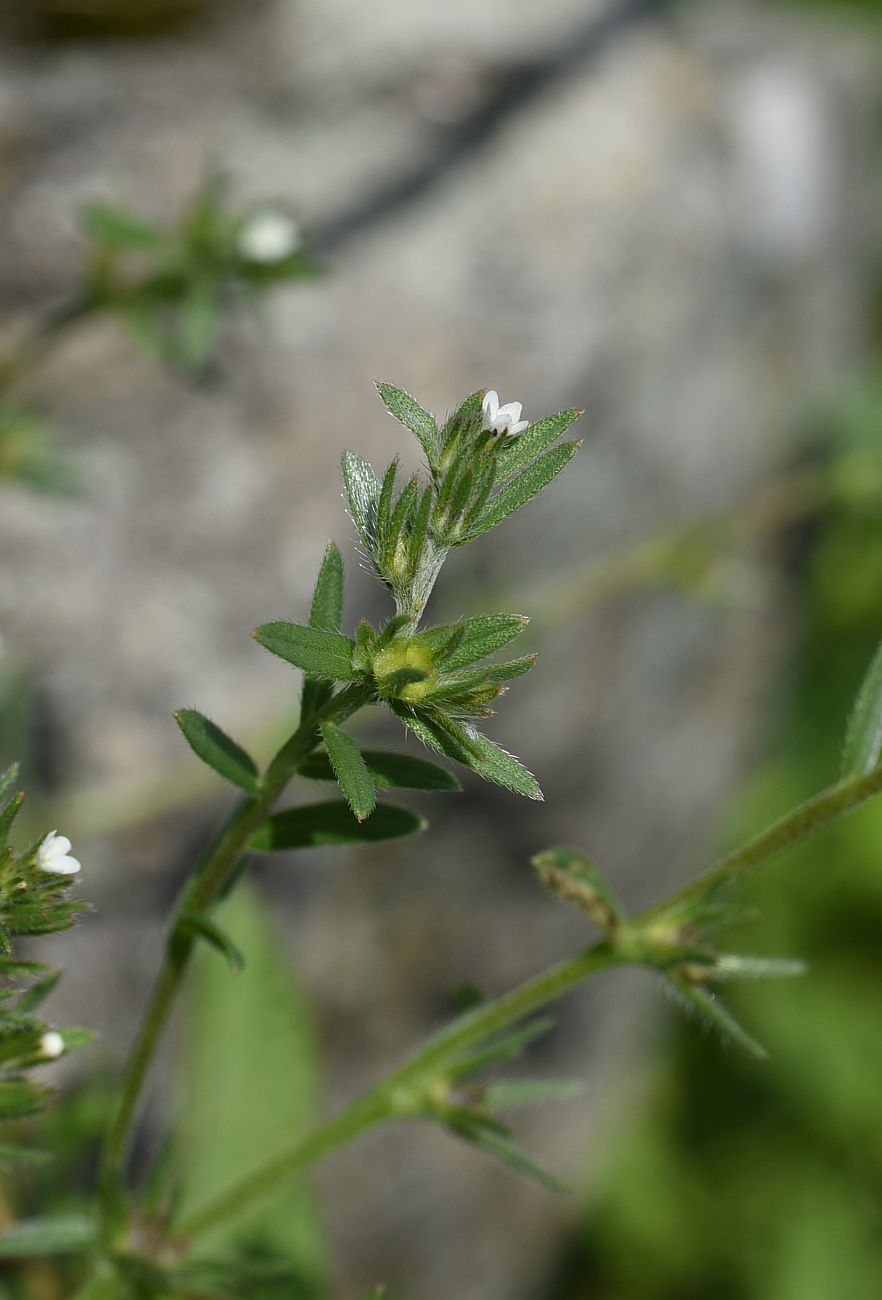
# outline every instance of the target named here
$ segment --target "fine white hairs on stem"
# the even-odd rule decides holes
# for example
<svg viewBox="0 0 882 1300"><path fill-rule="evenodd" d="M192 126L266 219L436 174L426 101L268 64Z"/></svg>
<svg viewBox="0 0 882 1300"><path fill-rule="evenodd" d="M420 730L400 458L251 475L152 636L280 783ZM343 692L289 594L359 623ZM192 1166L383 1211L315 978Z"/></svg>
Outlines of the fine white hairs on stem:
<svg viewBox="0 0 882 1300"><path fill-rule="evenodd" d="M37 849L36 860L38 868L44 871L57 874L73 874L80 871L81 865L77 859L70 855L71 842L66 836L60 835L54 830L49 832Z"/></svg>
<svg viewBox="0 0 882 1300"><path fill-rule="evenodd" d="M65 1045L64 1040L61 1034L53 1030L43 1034L38 1043L38 1051L40 1056L46 1059L55 1059L62 1055L65 1049Z"/></svg>
<svg viewBox="0 0 882 1300"><path fill-rule="evenodd" d="M516 435L524 431L529 426L529 421L521 419L522 403L513 401L500 406L498 394L495 390L489 390L485 395L482 402L483 424L485 429L498 434Z"/></svg>

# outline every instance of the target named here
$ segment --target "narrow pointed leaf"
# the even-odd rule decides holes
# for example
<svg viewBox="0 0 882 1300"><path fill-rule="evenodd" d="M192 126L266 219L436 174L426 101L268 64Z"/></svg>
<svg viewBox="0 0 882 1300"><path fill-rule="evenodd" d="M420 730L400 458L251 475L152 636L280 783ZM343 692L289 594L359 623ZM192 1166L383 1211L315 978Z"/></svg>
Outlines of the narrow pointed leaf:
<svg viewBox="0 0 882 1300"><path fill-rule="evenodd" d="M520 1028L492 1039L465 1053L448 1068L449 1078L453 1080L471 1077L492 1066L518 1058L529 1044L552 1028L554 1023L549 1017L536 1017ZM445 1035L455 1033L471 1013L467 1012L438 1033L437 1037L442 1041Z"/></svg>
<svg viewBox="0 0 882 1300"><path fill-rule="evenodd" d="M497 614L466 619L454 627L441 626L420 634L418 639L434 651L440 649L447 641L452 645L443 664L444 672L451 672L468 666L488 656L507 644L523 632L529 621L525 615ZM461 630L454 643L452 634Z"/></svg>
<svg viewBox="0 0 882 1300"><path fill-rule="evenodd" d="M335 681L355 680L356 674L352 664L353 641L342 635L290 622L279 621L261 625L253 634L256 640L272 653L311 674L324 679Z"/></svg>
<svg viewBox="0 0 882 1300"><path fill-rule="evenodd" d="M20 763L14 762L0 775L0 800L2 800L14 784L18 776Z"/></svg>
<svg viewBox="0 0 882 1300"><path fill-rule="evenodd" d="M91 1218L81 1215L25 1219L13 1224L0 1233L0 1258L7 1259L37 1257L56 1254L80 1252L95 1241L95 1224Z"/></svg>
<svg viewBox="0 0 882 1300"><path fill-rule="evenodd" d="M249 794L254 794L258 785L258 770L251 756L219 727L194 709L180 709L174 716L187 742L199 758L221 776Z"/></svg>
<svg viewBox="0 0 882 1300"><path fill-rule="evenodd" d="M5 1170L17 1167L27 1167L41 1165L49 1162L53 1158L51 1153L40 1149L18 1147L6 1144L0 1144L0 1168Z"/></svg>
<svg viewBox="0 0 882 1300"><path fill-rule="evenodd" d="M567 465L579 447L578 443L566 443L551 449L541 456L519 475L508 483L490 499L482 513L460 541L465 542L473 540L501 522L527 503L555 478Z"/></svg>
<svg viewBox="0 0 882 1300"><path fill-rule="evenodd" d="M808 973L807 963L797 959L771 958L757 957L734 954L716 954L714 960L713 969L709 978L715 981L768 979L797 977Z"/></svg>
<svg viewBox="0 0 882 1300"><path fill-rule="evenodd" d="M339 550L334 543L330 542L325 550L313 594L309 623L310 627L330 632L339 632L342 620L344 575L342 558Z"/></svg>
<svg viewBox="0 0 882 1300"><path fill-rule="evenodd" d="M296 808L273 814L252 838L249 847L252 852L267 852L327 845L364 843L399 838L425 830L426 822L410 810L395 805L378 803L371 817L360 823L343 800L323 803Z"/></svg>
<svg viewBox="0 0 882 1300"><path fill-rule="evenodd" d="M36 1010L57 985L61 977L62 971L51 971L25 991L18 1000L16 1008L18 1012L30 1013Z"/></svg>
<svg viewBox="0 0 882 1300"><path fill-rule="evenodd" d="M542 801L543 797L542 792L534 776L521 764L519 760L486 737L467 727L470 738L477 748L480 756L477 760L470 758L466 763L474 771L486 779L533 800Z"/></svg>
<svg viewBox="0 0 882 1300"><path fill-rule="evenodd" d="M881 643L871 662L860 689L847 728L843 749L841 773L843 777L869 773L877 766L882 756L882 644Z"/></svg>
<svg viewBox="0 0 882 1300"><path fill-rule="evenodd" d="M339 634L342 620L343 588L343 562L338 548L331 541L325 550L314 590L309 621L311 628ZM301 715L306 716L320 708L331 695L331 685L326 681L307 674L303 683L301 699Z"/></svg>
<svg viewBox="0 0 882 1300"><path fill-rule="evenodd" d="M203 939L226 959L232 973L237 974L244 968L245 960L240 950L227 933L211 919L201 913L184 912L178 923L178 929L185 933L190 932Z"/></svg>
<svg viewBox="0 0 882 1300"><path fill-rule="evenodd" d="M681 999L689 1007L696 1011L705 1023L716 1030L724 1040L732 1042L748 1055L757 1060L766 1060L768 1056L766 1049L748 1034L725 1005L716 997L700 986L691 984L681 979L669 977L670 983Z"/></svg>
<svg viewBox="0 0 882 1300"><path fill-rule="evenodd" d="M500 451L498 458L500 477L508 476L525 466L565 433L568 428L584 413L577 409L569 409L546 417L532 424L509 445Z"/></svg>
<svg viewBox="0 0 882 1300"><path fill-rule="evenodd" d="M555 1192L564 1192L568 1190L565 1184L555 1175L539 1166L509 1138L481 1126L476 1126L466 1130L455 1128L455 1132L516 1172Z"/></svg>
<svg viewBox="0 0 882 1300"><path fill-rule="evenodd" d="M394 417L417 437L430 464L433 464L440 447L440 437L435 420L409 393L386 382L379 382L377 388L380 396L387 409Z"/></svg>
<svg viewBox="0 0 882 1300"><path fill-rule="evenodd" d="M371 465L355 453L345 452L341 462L342 474L347 501L352 519L366 548L371 552L376 541L377 511L380 489L380 485Z"/></svg>
<svg viewBox="0 0 882 1300"><path fill-rule="evenodd" d="M442 441L446 441L455 430L460 428L464 425L471 425L480 423L482 412L482 404L486 389L481 389L469 395L448 419L445 424L442 435Z"/></svg>
<svg viewBox="0 0 882 1300"><path fill-rule="evenodd" d="M420 738L426 746L456 761L469 766L479 757L478 747L461 724L440 714L433 715L427 710L416 711L401 701L393 699L389 703L392 710L407 728Z"/></svg>
<svg viewBox="0 0 882 1300"><path fill-rule="evenodd" d="M585 1086L580 1080L563 1080L544 1079L540 1080L519 1080L495 1082L488 1085L484 1094L483 1103L492 1111L499 1109L512 1109L572 1099L585 1093Z"/></svg>
<svg viewBox="0 0 882 1300"><path fill-rule="evenodd" d="M0 847L4 847L7 842L12 824L22 805L24 798L24 793L20 792L11 799L0 814Z"/></svg>
<svg viewBox="0 0 882 1300"><path fill-rule="evenodd" d="M376 805L375 789L370 773L358 747L350 737L332 722L326 721L321 725L320 730L329 759L340 787L356 819L361 822L370 816Z"/></svg>
<svg viewBox="0 0 882 1300"><path fill-rule="evenodd" d="M428 761L397 753L373 750L361 750L362 755L374 784L378 788L396 788L439 791L458 791L462 786L451 772ZM309 757L300 769L300 775L313 780L335 780L335 775L327 754L317 753Z"/></svg>

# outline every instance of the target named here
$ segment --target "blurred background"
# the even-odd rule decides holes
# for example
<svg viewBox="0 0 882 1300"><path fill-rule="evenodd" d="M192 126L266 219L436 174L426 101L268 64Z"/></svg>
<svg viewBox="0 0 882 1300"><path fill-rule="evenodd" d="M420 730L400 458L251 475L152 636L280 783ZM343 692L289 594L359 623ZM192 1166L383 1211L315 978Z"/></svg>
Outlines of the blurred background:
<svg viewBox="0 0 882 1300"><path fill-rule="evenodd" d="M100 1043L71 1062L64 1103L44 1122L62 1165L7 1192L10 1213L56 1204L66 1171L86 1187L108 1087L148 994L169 901L229 804L185 748L171 712L196 706L267 757L296 716L297 680L248 636L257 622L304 615L322 548L331 536L347 555L348 617L382 618L388 601L358 564L337 478L341 451L417 463L371 386L388 378L440 415L479 386L524 403L526 417L584 405L582 455L545 496L443 571L432 619L497 608L529 613L539 667L511 692L491 733L539 775L547 800L537 808L466 776L464 794L419 802L433 825L423 838L351 853L333 850L260 864L231 921L252 961L238 981L200 963L146 1116L135 1165L146 1168L176 1114L194 1203L262 1149L373 1081L453 1008L463 985L495 994L586 942L582 921L539 891L527 859L550 842L571 841L594 855L630 907L645 905L728 846L836 777L844 718L882 627L882 354L879 111L882 5L872 3L408 0L11 0L0 13L0 549L0 760L22 759L34 832L56 825L74 840L92 913L63 940L67 975L53 1003L58 1020L97 1027ZM527 1147L576 1189L556 1199L434 1131L379 1130L234 1232L249 1250L285 1249L301 1266L303 1298L358 1297L379 1281L406 1300L866 1300L882 1281L882 970L882 814L868 809L782 861L750 887L742 947L808 958L812 973L792 985L739 989L732 1005L772 1052L767 1066L744 1061L677 1015L649 978L618 973L564 1001L524 1068L584 1079L581 1098L533 1113L518 1129ZM242 1120L254 1053L261 1058L263 1133ZM56 1281L32 1276L30 1294L54 1300ZM373 722L363 735L400 742Z"/></svg>

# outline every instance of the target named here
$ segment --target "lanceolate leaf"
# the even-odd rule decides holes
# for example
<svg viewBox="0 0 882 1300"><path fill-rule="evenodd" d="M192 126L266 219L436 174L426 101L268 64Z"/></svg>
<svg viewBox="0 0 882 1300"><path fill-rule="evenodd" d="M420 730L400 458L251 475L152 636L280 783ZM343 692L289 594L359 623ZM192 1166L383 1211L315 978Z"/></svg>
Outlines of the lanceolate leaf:
<svg viewBox="0 0 882 1300"><path fill-rule="evenodd" d="M13 1224L0 1233L0 1258L37 1258L47 1255L78 1252L91 1245L95 1238L95 1225L91 1218L79 1215L26 1219Z"/></svg>
<svg viewBox="0 0 882 1300"><path fill-rule="evenodd" d="M532 424L509 445L500 452L498 458L499 478L506 477L525 466L559 438L582 414L582 410L570 409L548 416Z"/></svg>
<svg viewBox="0 0 882 1300"><path fill-rule="evenodd" d="M556 1080L552 1079L532 1080L519 1079L511 1081L502 1081L489 1084L483 1098L484 1104L492 1111L499 1109L511 1109L571 1099L585 1092L584 1084L578 1080Z"/></svg>
<svg viewBox="0 0 882 1300"><path fill-rule="evenodd" d="M244 968L245 962L243 955L228 934L213 921L202 913L184 912L178 921L178 929L185 933L189 931L202 938L225 957L232 973L237 974Z"/></svg>
<svg viewBox="0 0 882 1300"><path fill-rule="evenodd" d="M342 556L332 541L326 548L314 590L309 622L311 628L339 634L342 620L343 588L343 571ZM304 716L313 712L324 704L331 694L331 687L328 682L308 674L304 679L301 702L301 711Z"/></svg>
<svg viewBox="0 0 882 1300"><path fill-rule="evenodd" d="M220 728L199 712L192 709L180 709L174 716L186 740L198 757L222 777L250 794L256 793L258 781L258 771L252 757Z"/></svg>
<svg viewBox="0 0 882 1300"><path fill-rule="evenodd" d="M339 784L357 821L362 822L373 812L376 802L374 785L364 759L354 741L334 723L325 721L320 728L328 756Z"/></svg>
<svg viewBox="0 0 882 1300"><path fill-rule="evenodd" d="M310 627L331 632L339 632L342 620L343 604L343 585L344 579L342 558L339 550L334 543L330 542L325 550L314 591L309 621Z"/></svg>
<svg viewBox="0 0 882 1300"><path fill-rule="evenodd" d="M529 620L526 616L506 614L486 615L463 620L457 627L443 626L428 630L419 636L433 651L450 641L451 648L443 664L444 672L451 672L476 662L490 655L522 633ZM453 639L453 632L457 631L457 638Z"/></svg>
<svg viewBox="0 0 882 1300"><path fill-rule="evenodd" d="M484 736L467 728L480 753L479 761L471 760L467 764L481 776L528 798L539 801L543 799L542 792L534 776L512 755Z"/></svg>
<svg viewBox="0 0 882 1300"><path fill-rule="evenodd" d="M20 809L25 795L21 792L12 798L0 814L0 847L5 846L12 824Z"/></svg>
<svg viewBox="0 0 882 1300"><path fill-rule="evenodd" d="M338 681L354 680L356 675L352 665L353 642L343 635L289 622L273 622L259 626L253 634L256 640L271 652L309 673L327 680Z"/></svg>
<svg viewBox="0 0 882 1300"><path fill-rule="evenodd" d="M718 1032L724 1040L731 1041L754 1059L765 1060L768 1055L764 1047L748 1034L725 1005L715 996L700 986L681 979L669 976L669 982L683 1001L698 1013L702 1020Z"/></svg>
<svg viewBox="0 0 882 1300"><path fill-rule="evenodd" d="M430 464L433 464L439 450L440 438L434 418L407 392L388 383L382 382L377 384L377 389L384 404L391 414L417 437Z"/></svg>
<svg viewBox="0 0 882 1300"><path fill-rule="evenodd" d="M371 817L362 823L357 820L346 803L341 800L322 803L291 809L272 815L252 838L248 849L254 852L266 852L337 844L364 843L403 837L425 829L426 822L410 810L390 804L378 803Z"/></svg>
<svg viewBox="0 0 882 1300"><path fill-rule="evenodd" d="M0 801L3 798L14 784L18 776L19 768L18 762L11 764L0 776Z"/></svg>
<svg viewBox="0 0 882 1300"><path fill-rule="evenodd" d="M882 756L882 644L881 643L871 662L858 694L847 728L842 757L842 777L868 773L877 766Z"/></svg>
<svg viewBox="0 0 882 1300"><path fill-rule="evenodd" d="M391 706L401 721L431 748L462 763L486 779L534 800L543 800L542 792L534 777L518 760L469 726L446 718L440 713L434 716L426 710L415 711L407 706L393 701Z"/></svg>
<svg viewBox="0 0 882 1300"><path fill-rule="evenodd" d="M541 1168L533 1161L505 1134L497 1132L487 1126L475 1124L471 1126L454 1128L455 1132L510 1168L552 1191L562 1192L567 1190L566 1185L554 1174Z"/></svg>
<svg viewBox="0 0 882 1300"><path fill-rule="evenodd" d="M350 513L364 545L371 551L376 538L377 510L380 489L380 485L372 468L364 459L352 452L345 452L342 458L341 464L343 481Z"/></svg>
<svg viewBox="0 0 882 1300"><path fill-rule="evenodd" d="M479 517L461 540L460 544L473 540L508 517L530 500L558 475L568 463L578 448L579 443L565 443L557 447L552 448L536 460L492 497Z"/></svg>
<svg viewBox="0 0 882 1300"><path fill-rule="evenodd" d="M458 791L462 786L451 772L428 761L397 753L373 750L362 750L361 754L366 764L374 785L379 788L397 788L439 791ZM313 780L334 780L335 776L327 754L317 753L309 757L300 769L300 775Z"/></svg>

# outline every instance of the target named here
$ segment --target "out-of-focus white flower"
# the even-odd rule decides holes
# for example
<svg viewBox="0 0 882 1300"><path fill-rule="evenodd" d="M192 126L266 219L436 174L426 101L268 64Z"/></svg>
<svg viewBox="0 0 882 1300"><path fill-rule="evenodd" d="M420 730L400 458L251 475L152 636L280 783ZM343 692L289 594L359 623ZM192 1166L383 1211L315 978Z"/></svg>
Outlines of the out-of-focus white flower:
<svg viewBox="0 0 882 1300"><path fill-rule="evenodd" d="M245 260L267 265L283 261L298 251L302 244L302 232L298 223L292 216L279 210L265 209L248 218L240 230L237 239L237 250Z"/></svg>
<svg viewBox="0 0 882 1300"><path fill-rule="evenodd" d="M513 436L519 434L528 427L529 421L521 419L522 404L518 402L513 402L500 406L498 394L495 390L489 390L483 398L482 409L484 423L483 427L491 432Z"/></svg>
<svg viewBox="0 0 882 1300"><path fill-rule="evenodd" d="M36 861L38 867L42 870L53 873L62 874L73 874L81 870L81 864L76 858L70 855L71 841L65 836L59 836L54 829L47 834L37 850Z"/></svg>
<svg viewBox="0 0 882 1300"><path fill-rule="evenodd" d="M62 1035L56 1031L49 1031L44 1033L39 1041L38 1048L39 1055L48 1059L53 1059L62 1055L65 1049L65 1044Z"/></svg>

